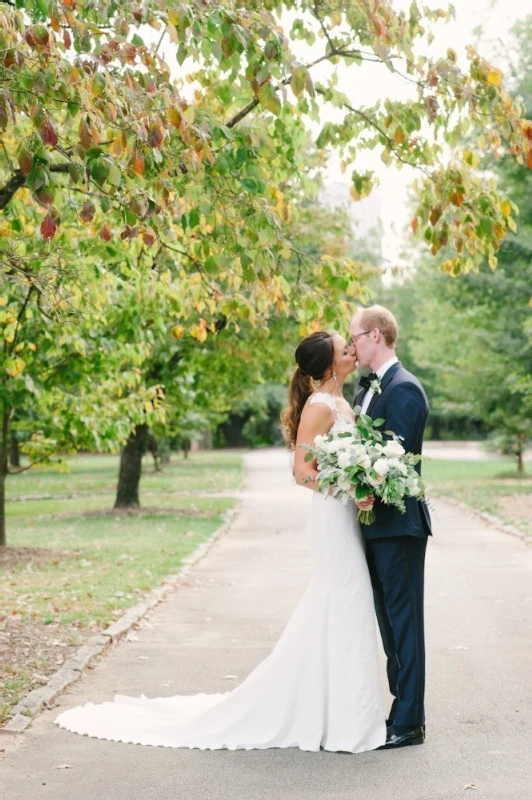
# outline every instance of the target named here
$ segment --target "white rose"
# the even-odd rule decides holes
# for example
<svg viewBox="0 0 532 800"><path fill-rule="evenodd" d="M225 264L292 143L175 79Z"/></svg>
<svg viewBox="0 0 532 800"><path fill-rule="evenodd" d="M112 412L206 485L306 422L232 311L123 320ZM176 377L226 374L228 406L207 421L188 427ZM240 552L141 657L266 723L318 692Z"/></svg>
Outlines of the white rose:
<svg viewBox="0 0 532 800"><path fill-rule="evenodd" d="M405 451L401 444L397 441L394 440L387 442L383 449L383 454L389 458L398 457L404 455Z"/></svg>
<svg viewBox="0 0 532 800"><path fill-rule="evenodd" d="M370 457L366 454L367 455L362 456L357 460L357 464L363 468L365 470L367 470L371 468L371 461Z"/></svg>
<svg viewBox="0 0 532 800"><path fill-rule="evenodd" d="M338 466L343 469L344 469L352 465L351 455L349 451L343 451L338 454Z"/></svg>
<svg viewBox="0 0 532 800"><path fill-rule="evenodd" d="M330 442L326 438L321 445L321 449L328 454L334 454L341 449L341 442L338 440L333 438Z"/></svg>
<svg viewBox="0 0 532 800"><path fill-rule="evenodd" d="M408 472L407 466L403 463L397 458L389 458L388 461L389 470L394 469L402 475L406 476Z"/></svg>
<svg viewBox="0 0 532 800"><path fill-rule="evenodd" d="M378 476L386 476L388 473L390 467L390 463L387 459L383 458L379 458L373 465L374 469Z"/></svg>

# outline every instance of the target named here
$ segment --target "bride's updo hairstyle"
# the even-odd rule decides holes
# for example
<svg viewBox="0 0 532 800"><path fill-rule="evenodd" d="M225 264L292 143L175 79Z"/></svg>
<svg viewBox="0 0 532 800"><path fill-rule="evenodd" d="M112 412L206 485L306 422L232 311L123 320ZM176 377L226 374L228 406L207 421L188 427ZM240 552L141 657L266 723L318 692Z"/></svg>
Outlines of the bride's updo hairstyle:
<svg viewBox="0 0 532 800"><path fill-rule="evenodd" d="M313 391L312 380L319 381L323 380L327 372L332 369L334 357L334 348L333 339L335 334L323 331L318 331L305 338L298 346L295 352L295 359L298 366L292 378L289 389L288 406L281 414L281 420L285 439L291 449L295 446L300 419L303 408L308 398Z"/></svg>

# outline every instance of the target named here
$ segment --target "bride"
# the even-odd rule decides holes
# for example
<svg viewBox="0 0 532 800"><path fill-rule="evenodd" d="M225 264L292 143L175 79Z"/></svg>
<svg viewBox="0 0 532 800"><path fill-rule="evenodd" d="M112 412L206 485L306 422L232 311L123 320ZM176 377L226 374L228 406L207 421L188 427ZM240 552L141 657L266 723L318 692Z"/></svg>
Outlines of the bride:
<svg viewBox="0 0 532 800"><path fill-rule="evenodd" d="M294 468L297 483L315 491L305 531L315 559L315 573L272 653L238 687L227 693L151 698L116 695L113 702L91 703L62 712L55 721L59 726L73 732L107 740L156 746L230 750L298 747L307 751L329 750L355 753L379 748L386 740L386 722L381 697L373 596L355 504L345 505L318 492L316 482L302 482L317 475L315 462L304 462L305 451L297 445L312 442L317 434L350 429L354 423L353 412L341 393L345 377L354 371L357 364L342 336L318 331L302 341L294 354L298 366L291 381L288 407L282 414L287 441L295 450ZM314 390L314 382L320 382L319 390Z"/></svg>

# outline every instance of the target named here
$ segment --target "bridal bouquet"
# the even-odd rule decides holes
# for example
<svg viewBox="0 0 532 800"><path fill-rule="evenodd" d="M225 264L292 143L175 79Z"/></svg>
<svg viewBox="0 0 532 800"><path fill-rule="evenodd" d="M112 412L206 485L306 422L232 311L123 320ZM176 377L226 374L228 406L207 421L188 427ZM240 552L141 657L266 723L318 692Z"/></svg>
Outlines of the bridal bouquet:
<svg viewBox="0 0 532 800"><path fill-rule="evenodd" d="M424 484L414 467L423 457L405 452L400 438L391 431L384 432L387 439L377 430L385 421L381 419L374 420L362 413L353 429L317 436L312 445L300 445L309 451L304 461L317 460L319 490L328 494L331 487L333 497L345 505L351 500L361 500L371 494L386 504L394 506L405 513L405 498L412 497L421 498L425 491ZM363 524L370 524L376 519L373 510L359 510L358 517Z"/></svg>

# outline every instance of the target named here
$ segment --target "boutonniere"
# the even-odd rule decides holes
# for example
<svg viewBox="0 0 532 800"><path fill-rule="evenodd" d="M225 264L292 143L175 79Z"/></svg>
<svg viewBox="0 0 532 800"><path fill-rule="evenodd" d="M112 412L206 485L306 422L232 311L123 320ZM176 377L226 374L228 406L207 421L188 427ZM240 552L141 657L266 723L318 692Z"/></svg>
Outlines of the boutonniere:
<svg viewBox="0 0 532 800"><path fill-rule="evenodd" d="M371 381L370 386L370 390L375 394L381 395L382 391L381 384L381 380L378 376Z"/></svg>

